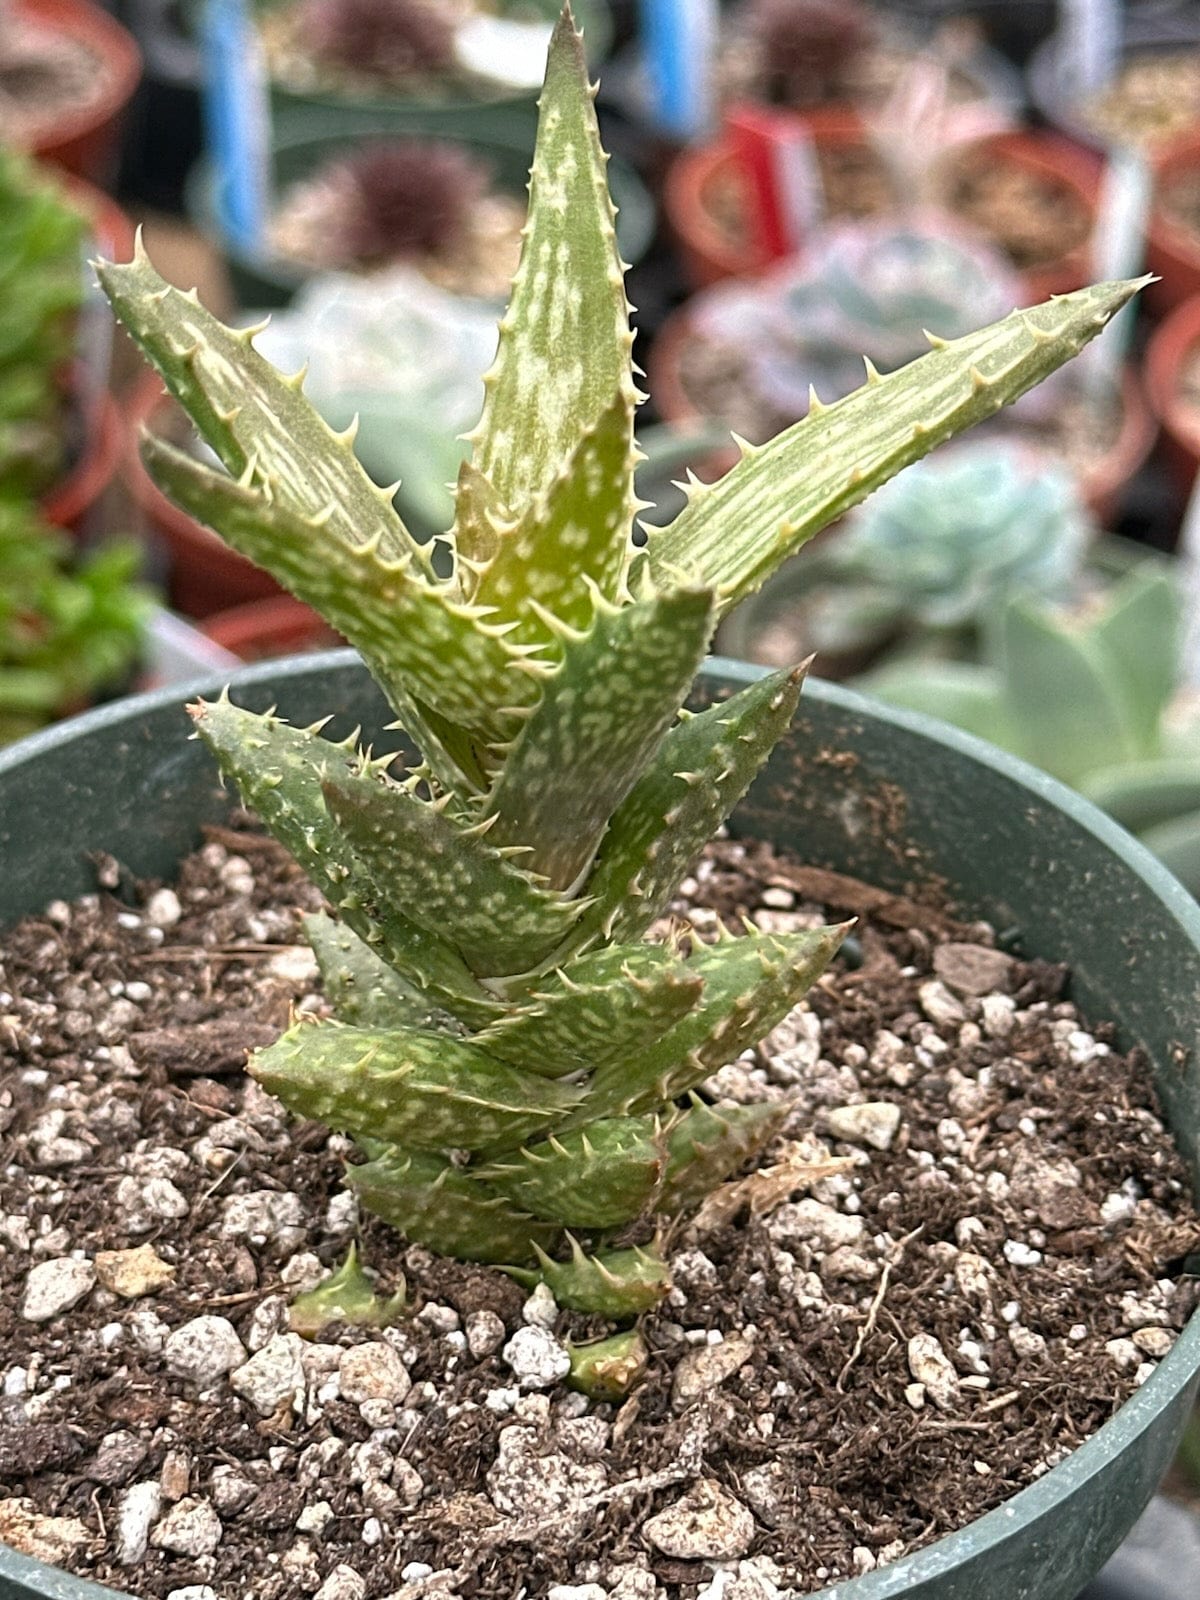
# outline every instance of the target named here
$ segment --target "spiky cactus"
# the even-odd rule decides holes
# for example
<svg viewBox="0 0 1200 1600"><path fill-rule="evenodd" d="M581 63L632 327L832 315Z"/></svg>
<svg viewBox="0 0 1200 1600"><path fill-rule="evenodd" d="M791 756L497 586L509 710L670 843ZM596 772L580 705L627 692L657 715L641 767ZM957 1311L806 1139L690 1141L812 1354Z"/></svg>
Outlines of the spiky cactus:
<svg viewBox="0 0 1200 1600"><path fill-rule="evenodd" d="M399 776L356 744L239 709L227 697L192 708L198 730L247 800L321 887L337 916L308 923L334 1019L299 1017L277 1043L252 1057L251 1072L295 1110L355 1135L368 1159L348 1172L360 1199L412 1239L446 1254L550 1272L559 1301L620 1319L664 1293L666 1270L650 1251L606 1248L626 1225L690 1206L773 1137L778 1113L708 1104L696 1091L793 1008L837 951L843 928L723 936L711 946L644 942L695 856L744 791L793 717L802 671L782 671L693 716L681 709L718 618L818 530L933 445L1011 400L1080 348L1133 292L1128 284L1089 290L946 345L753 450L718 485L694 488L680 517L635 546L633 338L580 39L566 9L549 52L523 254L479 422L458 482L451 575L443 577L354 459L352 434L333 436L302 397L300 376L284 379L254 352L251 331L231 332L156 275L145 257L100 271L112 302L224 464L224 474L155 438L143 446L152 475L173 498L320 611L359 649L425 760Z"/></svg>

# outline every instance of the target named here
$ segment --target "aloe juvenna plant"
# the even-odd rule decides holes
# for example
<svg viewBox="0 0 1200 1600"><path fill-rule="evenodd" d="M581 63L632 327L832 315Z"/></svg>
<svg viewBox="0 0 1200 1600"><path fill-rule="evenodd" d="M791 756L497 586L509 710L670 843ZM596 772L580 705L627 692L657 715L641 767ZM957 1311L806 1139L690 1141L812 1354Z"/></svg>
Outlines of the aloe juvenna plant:
<svg viewBox="0 0 1200 1600"><path fill-rule="evenodd" d="M803 671L779 672L692 716L682 707L717 620L816 532L926 450L1010 401L1078 350L1131 295L1131 284L1090 288L935 349L913 364L809 415L710 486L694 484L679 518L635 544L633 335L580 38L565 8L549 51L523 251L471 452L458 481L450 576L443 577L357 462L350 433L333 435L302 396L302 376L283 378L254 351L252 331L232 332L155 274L145 256L100 271L114 306L223 463L223 473L152 437L143 444L150 472L174 499L322 613L358 648L425 760L398 776L368 751L220 700L191 708L200 734L246 799L320 886L336 915L307 922L334 1017L299 1016L277 1043L253 1055L249 1070L293 1109L354 1135L368 1159L347 1174L361 1201L419 1243L452 1256L543 1270L561 1303L621 1319L665 1293L666 1269L650 1250L610 1248L630 1222L688 1209L764 1145L778 1127L779 1108L714 1106L696 1094L708 1077L754 1043L794 1006L836 953L843 928L731 935L693 949L643 940L701 848L731 810L791 721Z"/></svg>

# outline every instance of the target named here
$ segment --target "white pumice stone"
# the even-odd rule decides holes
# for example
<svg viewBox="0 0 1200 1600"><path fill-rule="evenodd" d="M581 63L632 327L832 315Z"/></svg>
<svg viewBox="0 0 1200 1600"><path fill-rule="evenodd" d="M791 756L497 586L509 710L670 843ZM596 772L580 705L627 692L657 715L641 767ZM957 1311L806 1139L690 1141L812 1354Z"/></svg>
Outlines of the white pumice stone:
<svg viewBox="0 0 1200 1600"><path fill-rule="evenodd" d="M570 1370L570 1356L560 1342L546 1329L534 1326L525 1326L518 1330L503 1348L503 1359L512 1370L522 1389L542 1389L551 1387L565 1377Z"/></svg>
<svg viewBox="0 0 1200 1600"><path fill-rule="evenodd" d="M37 1322L48 1321L74 1306L90 1292L96 1283L96 1270L92 1261L64 1257L41 1262L31 1268L27 1278L20 1314L26 1321Z"/></svg>
<svg viewBox="0 0 1200 1600"><path fill-rule="evenodd" d="M246 1359L246 1351L235 1329L227 1319L213 1315L202 1315L180 1326L167 1337L162 1350L169 1370L202 1388L209 1387L230 1371L242 1365Z"/></svg>

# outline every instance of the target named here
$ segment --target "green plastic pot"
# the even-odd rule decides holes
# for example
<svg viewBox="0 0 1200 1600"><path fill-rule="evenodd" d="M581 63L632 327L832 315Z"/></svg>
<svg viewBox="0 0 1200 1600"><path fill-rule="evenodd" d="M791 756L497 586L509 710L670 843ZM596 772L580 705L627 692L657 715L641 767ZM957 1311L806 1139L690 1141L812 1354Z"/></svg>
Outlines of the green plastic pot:
<svg viewBox="0 0 1200 1600"><path fill-rule="evenodd" d="M236 303L242 306L271 310L287 305L312 274L312 270L266 252L250 252L238 246L221 224L223 209L214 170L207 161L200 161L189 176L185 196L188 215L199 231L224 255ZM303 137L276 139L272 149L272 180L276 193L309 176L325 162L379 137L427 136L415 130L386 130L383 134L360 122L349 122L328 133L314 137L310 129ZM617 235L623 258L632 266L643 258L656 232L656 211L653 199L633 168L617 157L607 167L611 191L618 210ZM497 187L524 198L532 152L532 138L480 138L470 126L462 131L441 130L438 135L466 148L490 168Z"/></svg>
<svg viewBox="0 0 1200 1600"><path fill-rule="evenodd" d="M390 134L417 134L467 138L480 143L517 143L532 151L537 115L536 104L540 86L485 98L426 99L396 96L339 96L325 91L298 92L272 81L270 95L272 123L280 133L334 134L349 125ZM577 22L584 32L589 63L593 77L608 55L613 37L613 23L608 0L578 0L574 7Z"/></svg>
<svg viewBox="0 0 1200 1600"><path fill-rule="evenodd" d="M1123 1044L1141 1043L1154 1065L1164 1111L1196 1181L1200 1174L1200 908L1144 849L1081 798L1022 763L930 719L890 710L827 683L809 683L795 727L734 817L733 831L796 849L810 862L910 893L922 883L951 895L965 915L987 917L1014 949L1070 963L1074 998L1090 1018L1116 1021ZM206 822L222 819L230 802L203 747L189 738L183 690L169 689L103 708L0 754L0 923L94 888L87 854L109 851L140 876L170 876ZM1100 1431L1042 1478L973 1524L892 1565L820 1592L825 1600L1073 1600L1129 1532L1176 1450L1200 1382L1200 1315L1145 1384ZM335 709L334 738L361 722L369 734L391 720L378 691L353 653L339 652L246 669L233 682L240 703L303 721ZM0 1600L112 1600L112 1591L0 1548ZM700 678L701 696L719 695L753 678L754 668L716 660Z"/></svg>

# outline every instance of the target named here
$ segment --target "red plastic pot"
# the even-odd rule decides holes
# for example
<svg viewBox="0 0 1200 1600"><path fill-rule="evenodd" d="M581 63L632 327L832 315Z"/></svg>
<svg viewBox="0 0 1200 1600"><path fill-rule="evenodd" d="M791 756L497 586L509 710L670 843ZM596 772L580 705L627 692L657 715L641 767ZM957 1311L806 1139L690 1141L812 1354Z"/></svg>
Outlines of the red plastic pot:
<svg viewBox="0 0 1200 1600"><path fill-rule="evenodd" d="M203 618L248 601L281 595L283 591L267 574L228 548L220 538L173 505L154 484L141 461L139 443L143 428L161 427L174 406L156 373L147 371L128 394L123 407L126 419L123 459L124 479L134 501L152 532L167 546L171 559L168 587L171 605L188 617Z"/></svg>
<svg viewBox="0 0 1200 1600"><path fill-rule="evenodd" d="M1200 359L1200 294L1178 305L1152 334L1146 356L1146 380L1150 403L1162 426L1164 437L1164 454L1171 469L1185 493L1189 491L1200 468L1200 405L1185 403L1182 393L1182 378L1185 362L1194 357Z"/></svg>
<svg viewBox="0 0 1200 1600"><path fill-rule="evenodd" d="M105 391L97 402L95 414L87 431L84 449L68 474L40 500L42 513L53 524L77 534L85 533L90 513L100 501L112 483L121 462L123 435L120 413L113 397Z"/></svg>
<svg viewBox="0 0 1200 1600"><path fill-rule="evenodd" d="M679 246L685 274L694 288L702 288L729 277L752 274L770 266L773 257L760 241L753 238L734 239L719 225L711 202L715 185L736 180L738 160L733 141L727 138L681 153L668 173L664 194L666 213ZM1095 219L1100 167L1093 155L1056 136L1015 130L991 135L977 145L997 161L1018 166L1028 174L1062 186ZM1086 240L1056 258L1022 274L1030 304L1084 285L1090 275ZM803 119L816 145L843 149L867 145L868 139L860 120L849 112L815 113Z"/></svg>
<svg viewBox="0 0 1200 1600"><path fill-rule="evenodd" d="M318 613L290 595L283 594L266 599L252 601L208 617L201 625L199 632L247 662L333 647L343 642Z"/></svg>
<svg viewBox="0 0 1200 1600"><path fill-rule="evenodd" d="M1165 315L1184 301L1200 294L1200 228L1188 228L1163 209L1161 197L1165 185L1176 176L1191 171L1200 179L1200 129L1199 125L1156 152L1153 160L1156 189L1156 202L1150 218L1147 242L1147 268L1159 276L1160 281L1146 287L1145 297L1152 310L1159 315Z"/></svg>
<svg viewBox="0 0 1200 1600"><path fill-rule="evenodd" d="M103 94L89 103L58 113L52 126L30 144L31 153L83 177L104 181L112 176L117 162L121 116L139 81L142 68L141 55L133 36L92 0L15 0L14 13L85 44L102 59L101 77L106 86Z"/></svg>
<svg viewBox="0 0 1200 1600"><path fill-rule="evenodd" d="M1127 367L1122 380L1123 405L1120 429L1111 447L1084 478L1080 486L1085 501L1102 527L1111 525L1120 508L1126 486L1148 459L1157 437L1157 422L1134 371ZM682 380L682 354L693 333L691 312L686 304L670 315L658 330L649 362L650 389L663 422L691 426L713 420L698 409ZM739 454L734 447L706 458L694 468L701 478L711 482L736 463Z"/></svg>

